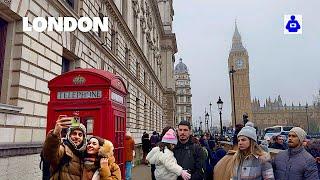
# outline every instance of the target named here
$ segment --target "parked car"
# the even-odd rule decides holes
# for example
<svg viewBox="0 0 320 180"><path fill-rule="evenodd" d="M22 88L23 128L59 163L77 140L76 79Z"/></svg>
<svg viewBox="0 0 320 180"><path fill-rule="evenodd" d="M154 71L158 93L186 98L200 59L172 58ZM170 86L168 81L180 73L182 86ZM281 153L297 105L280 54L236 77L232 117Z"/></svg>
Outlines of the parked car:
<svg viewBox="0 0 320 180"><path fill-rule="evenodd" d="M273 136L282 135L286 136L286 140L289 132L293 127L294 126L275 126L271 127L265 128L264 134L264 138L265 140L268 136L271 139Z"/></svg>

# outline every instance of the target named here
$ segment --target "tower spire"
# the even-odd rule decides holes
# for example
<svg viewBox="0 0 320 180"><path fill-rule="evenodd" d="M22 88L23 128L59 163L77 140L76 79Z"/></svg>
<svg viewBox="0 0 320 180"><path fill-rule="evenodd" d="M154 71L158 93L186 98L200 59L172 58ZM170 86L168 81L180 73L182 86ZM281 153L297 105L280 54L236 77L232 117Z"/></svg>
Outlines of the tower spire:
<svg viewBox="0 0 320 180"><path fill-rule="evenodd" d="M240 40L241 42L241 36L238 30L237 25L237 21L235 18L235 29L233 37L233 40Z"/></svg>
<svg viewBox="0 0 320 180"><path fill-rule="evenodd" d="M246 51L246 50L242 44L241 37L241 36L238 29L237 25L237 21L235 18L235 29L232 40L232 47L231 51Z"/></svg>

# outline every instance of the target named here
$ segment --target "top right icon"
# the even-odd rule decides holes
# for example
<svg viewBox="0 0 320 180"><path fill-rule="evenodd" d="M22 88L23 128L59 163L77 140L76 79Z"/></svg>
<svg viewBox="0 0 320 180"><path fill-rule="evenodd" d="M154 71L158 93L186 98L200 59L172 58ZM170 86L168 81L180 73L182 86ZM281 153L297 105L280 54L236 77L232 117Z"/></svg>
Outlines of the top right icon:
<svg viewBox="0 0 320 180"><path fill-rule="evenodd" d="M284 15L284 34L302 34L302 15Z"/></svg>

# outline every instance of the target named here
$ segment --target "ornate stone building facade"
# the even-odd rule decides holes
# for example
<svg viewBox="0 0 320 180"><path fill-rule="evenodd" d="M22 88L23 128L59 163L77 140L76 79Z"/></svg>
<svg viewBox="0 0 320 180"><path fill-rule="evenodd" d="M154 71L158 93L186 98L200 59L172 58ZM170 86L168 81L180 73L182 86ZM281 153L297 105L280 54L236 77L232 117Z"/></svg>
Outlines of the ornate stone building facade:
<svg viewBox="0 0 320 180"><path fill-rule="evenodd" d="M249 74L249 58L248 53L242 43L240 34L237 27L237 24L235 24L235 29L234 34L232 40L232 47L229 54L228 63L228 67L230 71L229 75L230 81L231 96L232 110L232 123L234 127L234 122L238 123L242 123L242 117L244 113L248 113L249 116L252 116L251 103L250 87Z"/></svg>
<svg viewBox="0 0 320 180"><path fill-rule="evenodd" d="M127 97L127 127L132 133L137 143L140 143L140 137L144 131L150 132L155 130L159 131L168 124L172 125L172 119L174 118L175 100L173 69L174 65L174 55L177 51L175 35L172 31L173 11L172 0L14 0L10 1L0 0L0 77L1 93L0 116L0 179L15 179L20 176L29 179L41 179L41 174L39 168L39 154L45 135L47 108L49 97L48 81L64 72L77 68L96 68L112 72L122 77L127 85L129 93ZM69 32L45 31L41 33L35 31L27 32L22 32L22 20L25 16L29 17L29 25L35 17L62 16L70 16L78 19L83 16L92 17L108 16L109 20L109 30L105 32L91 32L84 33L77 30Z"/></svg>
<svg viewBox="0 0 320 180"><path fill-rule="evenodd" d="M270 97L262 104L259 99L255 98L253 99L252 104L253 116L252 118L256 126L261 130L265 129L264 128L276 125L291 126L299 126L308 131L308 128L310 133L315 133L320 131L320 102L315 102L311 105L306 104L302 106L299 102L299 105L293 105L295 104L288 105L282 102L280 95L278 98L272 101Z"/></svg>
<svg viewBox="0 0 320 180"><path fill-rule="evenodd" d="M177 99L176 108L177 108L176 115L176 119L175 123L178 124L180 121L185 120L189 121L192 125L192 106L191 97L192 99L190 80L190 75L187 66L182 62L182 58L180 61L176 66L174 72L175 80L176 86L175 84L176 92L176 101Z"/></svg>

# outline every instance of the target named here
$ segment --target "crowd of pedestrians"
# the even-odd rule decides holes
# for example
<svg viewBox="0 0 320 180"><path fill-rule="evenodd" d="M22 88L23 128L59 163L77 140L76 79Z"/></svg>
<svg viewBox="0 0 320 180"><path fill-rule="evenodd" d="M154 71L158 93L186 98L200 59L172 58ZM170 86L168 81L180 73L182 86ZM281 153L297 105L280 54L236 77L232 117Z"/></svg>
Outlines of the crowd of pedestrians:
<svg viewBox="0 0 320 180"><path fill-rule="evenodd" d="M235 137L233 139L233 148L227 152L211 134L207 133L199 137L192 136L190 123L186 121L181 121L177 127L176 131L172 128L167 127L159 138L160 143L158 142L147 156L146 162L150 162L154 165L155 179L180 180L240 180L245 180L249 179L256 180L279 180L319 180L320 166L320 140L315 140L307 141L305 131L299 127L293 127L289 133L287 143L281 135L274 137L273 141L260 144L258 140L256 130L252 122L248 122L245 126L237 125ZM278 154L271 156L268 150L271 148L281 150Z"/></svg>
<svg viewBox="0 0 320 180"><path fill-rule="evenodd" d="M319 180L320 172L320 140L307 140L306 132L301 127L294 127L289 131L287 143L280 135L275 137L273 141L259 144L256 132L253 123L249 122L244 126L236 126L236 133L233 139L233 148L227 152L225 148L209 133L205 133L199 137L192 135L191 126L188 121L181 121L178 125L176 129L169 126L164 128L160 136L155 130L150 137L146 131L141 138L143 154L142 163L146 165L152 164L150 169L152 175L149 179L156 180L224 180L274 180ZM41 155L44 163L43 167L47 167L42 179L63 180L73 179L78 180L121 180L121 171L115 160L113 153L114 148L112 143L107 140L96 136L92 136L87 139L85 126L81 124L78 126L71 126L71 117L59 116L55 126L47 135ZM130 132L126 132L124 144L125 158L125 180L132 180L132 164L135 154L135 143ZM281 151L271 158L268 148L278 149ZM61 134L64 128L68 130L64 139Z"/></svg>

